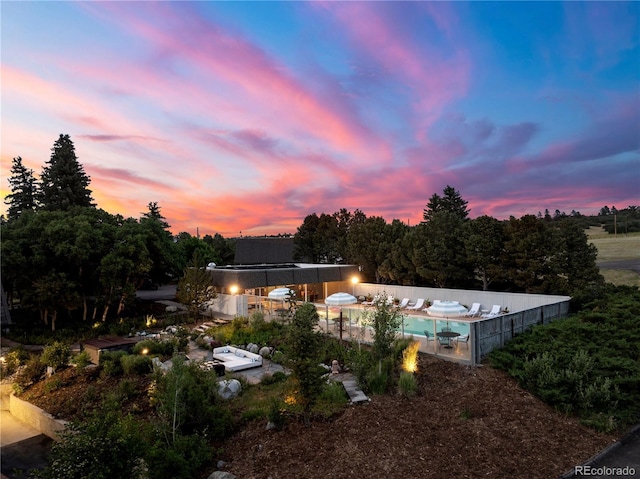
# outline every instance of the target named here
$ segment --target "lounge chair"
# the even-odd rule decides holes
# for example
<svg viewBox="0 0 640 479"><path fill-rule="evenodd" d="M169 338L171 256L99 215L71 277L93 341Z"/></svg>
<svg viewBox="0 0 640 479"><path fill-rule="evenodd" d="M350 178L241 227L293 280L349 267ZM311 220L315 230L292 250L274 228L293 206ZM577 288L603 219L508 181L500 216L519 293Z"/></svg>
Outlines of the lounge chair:
<svg viewBox="0 0 640 479"><path fill-rule="evenodd" d="M419 310L423 308L424 306L424 301L426 301L422 298L419 298L416 303L415 305L406 307L407 310Z"/></svg>
<svg viewBox="0 0 640 479"><path fill-rule="evenodd" d="M466 335L462 335L455 338L454 339L456 346L460 343L465 343L468 350L469 346L469 334L464 334Z"/></svg>
<svg viewBox="0 0 640 479"><path fill-rule="evenodd" d="M399 303L398 307L401 309L407 307L409 303L409 298L403 298L401 302Z"/></svg>
<svg viewBox="0 0 640 479"><path fill-rule="evenodd" d="M464 316L469 317L474 317L480 314L480 307L481 307L480 303L473 303L471 307L468 312L464 314Z"/></svg>
<svg viewBox="0 0 640 479"><path fill-rule="evenodd" d="M490 312L482 315L482 318L491 318L496 316L500 314L501 305L494 305L493 306Z"/></svg>

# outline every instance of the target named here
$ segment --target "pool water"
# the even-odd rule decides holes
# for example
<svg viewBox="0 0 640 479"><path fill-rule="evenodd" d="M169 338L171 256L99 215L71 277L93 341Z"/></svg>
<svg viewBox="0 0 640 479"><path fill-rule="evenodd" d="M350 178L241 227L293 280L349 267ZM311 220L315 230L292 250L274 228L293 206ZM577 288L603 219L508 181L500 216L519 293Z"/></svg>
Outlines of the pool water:
<svg viewBox="0 0 640 479"><path fill-rule="evenodd" d="M412 316L406 316L404 320L404 331L405 335L412 334L418 336L425 336L425 330L429 331L433 336L437 332L441 331L448 326L452 331L457 332L461 335L469 334L469 323L460 321L441 319L436 319Z"/></svg>
<svg viewBox="0 0 640 479"><path fill-rule="evenodd" d="M404 335L425 336L425 330L427 330L433 335L442 330L448 326L452 331L457 332L461 335L469 334L470 329L468 322L454 320L442 318L426 318L422 316L416 316L406 315L404 318ZM348 308L343 308L343 315L346 319L350 319L354 322L359 322L361 318L362 309ZM402 326L397 331L402 332Z"/></svg>

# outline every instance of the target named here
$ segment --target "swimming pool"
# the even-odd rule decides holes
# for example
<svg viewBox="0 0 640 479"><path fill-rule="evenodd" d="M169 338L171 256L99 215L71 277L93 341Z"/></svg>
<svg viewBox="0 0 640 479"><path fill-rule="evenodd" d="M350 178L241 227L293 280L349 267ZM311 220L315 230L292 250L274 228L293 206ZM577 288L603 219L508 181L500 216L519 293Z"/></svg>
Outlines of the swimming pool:
<svg viewBox="0 0 640 479"><path fill-rule="evenodd" d="M437 332L448 326L453 332L457 332L461 335L469 334L469 323L461 321L450 320L443 318L429 318L413 316L406 316L404 319L404 331L405 335L412 334L418 336L425 336L425 330L429 331L433 336ZM402 331L400 327L398 331Z"/></svg>
<svg viewBox="0 0 640 479"><path fill-rule="evenodd" d="M420 316L405 315L404 320L404 335L425 336L425 329L434 335L448 326L452 331L457 332L461 335L469 334L470 329L468 321L459 321L443 318L431 318ZM354 308L343 308L343 316L355 323L359 323L363 310ZM397 330L402 333L402 326Z"/></svg>

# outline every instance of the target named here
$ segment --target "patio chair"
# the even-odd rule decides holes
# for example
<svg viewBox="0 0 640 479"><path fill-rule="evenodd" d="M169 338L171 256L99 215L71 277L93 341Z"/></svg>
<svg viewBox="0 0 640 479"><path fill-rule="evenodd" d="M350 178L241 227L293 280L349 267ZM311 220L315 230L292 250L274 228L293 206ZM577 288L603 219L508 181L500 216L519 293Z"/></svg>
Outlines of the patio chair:
<svg viewBox="0 0 640 479"><path fill-rule="evenodd" d="M482 318L491 318L496 316L500 314L501 305L493 305L493 306L489 313L484 314L483 313Z"/></svg>
<svg viewBox="0 0 640 479"><path fill-rule="evenodd" d="M435 340L434 335L430 332L426 330L425 329L424 333L426 337L427 341L427 342L431 342Z"/></svg>
<svg viewBox="0 0 640 479"><path fill-rule="evenodd" d="M408 298L403 298L401 302L399 303L398 307L401 309L407 307L409 303L410 299Z"/></svg>
<svg viewBox="0 0 640 479"><path fill-rule="evenodd" d="M469 346L469 334L464 334L466 335L457 336L459 337L454 338L455 343L456 341L456 346L458 346L460 342L461 343L465 343L465 344L468 350Z"/></svg>
<svg viewBox="0 0 640 479"><path fill-rule="evenodd" d="M415 305L406 307L407 310L419 310L423 308L424 306L424 301L426 301L422 298L419 298L416 303Z"/></svg>
<svg viewBox="0 0 640 479"><path fill-rule="evenodd" d="M473 303L471 307L468 312L464 314L464 316L469 317L474 317L480 314L480 310L481 304L479 303Z"/></svg>

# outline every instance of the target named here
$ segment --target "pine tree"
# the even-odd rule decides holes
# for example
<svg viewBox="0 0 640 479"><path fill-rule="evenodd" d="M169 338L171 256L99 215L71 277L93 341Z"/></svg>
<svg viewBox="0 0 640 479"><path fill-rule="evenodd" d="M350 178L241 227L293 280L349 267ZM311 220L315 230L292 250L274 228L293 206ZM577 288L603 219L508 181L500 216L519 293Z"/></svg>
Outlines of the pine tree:
<svg viewBox="0 0 640 479"><path fill-rule="evenodd" d="M27 168L23 165L21 156L12 159L11 177L8 179L12 193L5 197L5 204L9 205L7 212L7 216L9 220L16 219L25 211L33 211L36 206L36 201L37 185L33 170Z"/></svg>
<svg viewBox="0 0 640 479"><path fill-rule="evenodd" d="M447 211L463 219L467 218L470 210L467 208L468 202L464 200L456 189L448 185L443 190L444 196L440 197L439 195L435 194L430 198L429 202L423 212L423 220L426 222L430 220L434 214L440 211Z"/></svg>
<svg viewBox="0 0 640 479"><path fill-rule="evenodd" d="M40 202L43 209L50 210L61 210L65 211L74 206L90 207L95 206L92 202L91 192L88 188L90 179L76 157L74 144L68 135L61 134L54 144L50 160L46 163L41 175L41 181Z"/></svg>

